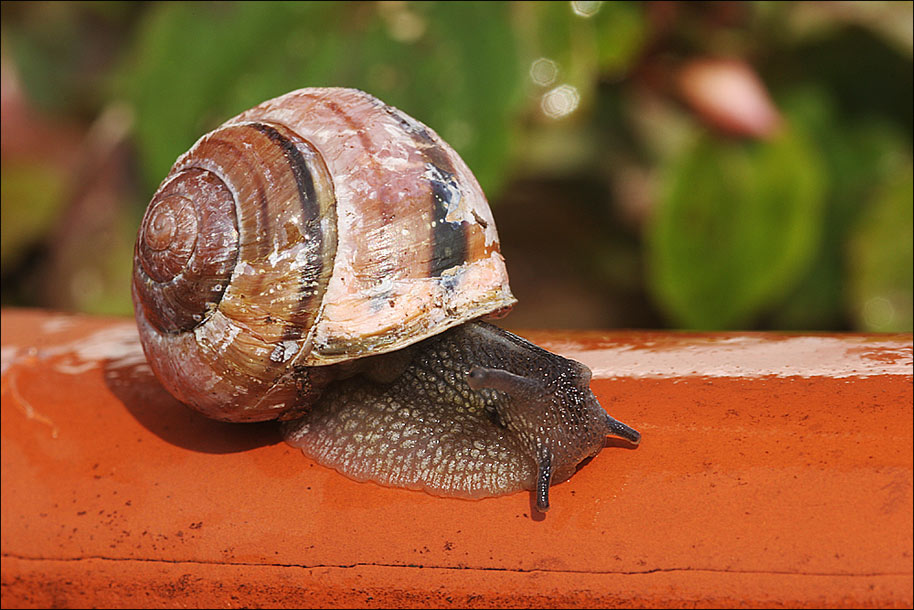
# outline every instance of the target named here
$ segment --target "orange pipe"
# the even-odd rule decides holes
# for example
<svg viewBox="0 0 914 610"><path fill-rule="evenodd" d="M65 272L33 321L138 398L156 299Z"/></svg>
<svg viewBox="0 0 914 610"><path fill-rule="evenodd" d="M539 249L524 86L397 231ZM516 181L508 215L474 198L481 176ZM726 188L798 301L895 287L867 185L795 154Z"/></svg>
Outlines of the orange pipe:
<svg viewBox="0 0 914 610"><path fill-rule="evenodd" d="M581 360L594 369L593 390L610 413L643 433L640 448L615 440L567 482L553 488L548 516L534 514L527 494L472 501L439 498L416 492L356 483L313 463L282 442L274 424L227 424L208 420L175 402L156 384L142 358L132 321L4 309L2 319L2 607L171 606L549 607L670 606L910 607L912 603L912 336L535 332L525 335L546 347Z"/></svg>

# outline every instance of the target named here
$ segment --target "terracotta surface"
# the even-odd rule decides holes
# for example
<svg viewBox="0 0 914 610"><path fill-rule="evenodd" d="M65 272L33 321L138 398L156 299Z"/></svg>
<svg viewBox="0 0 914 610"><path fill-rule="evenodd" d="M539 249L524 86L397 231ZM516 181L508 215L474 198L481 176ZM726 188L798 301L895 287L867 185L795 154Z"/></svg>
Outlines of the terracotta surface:
<svg viewBox="0 0 914 610"><path fill-rule="evenodd" d="M910 607L912 603L912 336L691 335L654 333L526 333L533 341L584 361L595 370L593 388L610 414L642 431L643 443L635 449L615 439L569 481L552 489L552 510L544 517L532 513L528 494L477 501L452 500L354 482L313 463L281 442L274 424L233 425L209 421L174 402L153 380L138 348L132 321L10 310L2 313L2 606L371 606L691 606Z"/></svg>

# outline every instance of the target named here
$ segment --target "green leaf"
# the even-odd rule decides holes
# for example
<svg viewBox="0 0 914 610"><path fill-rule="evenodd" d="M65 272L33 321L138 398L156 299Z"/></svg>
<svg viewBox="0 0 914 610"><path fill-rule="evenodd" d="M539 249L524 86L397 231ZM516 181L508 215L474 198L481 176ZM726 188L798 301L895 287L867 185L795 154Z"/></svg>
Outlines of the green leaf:
<svg viewBox="0 0 914 610"><path fill-rule="evenodd" d="M868 331L891 332L911 332L914 285L912 263L914 259L914 214L911 209L914 198L914 182L911 165L908 166L885 185L884 189L870 201L851 239L850 274L852 305L860 326Z"/></svg>
<svg viewBox="0 0 914 610"><path fill-rule="evenodd" d="M4 162L2 169L2 197L3 205L0 209L0 233L2 237L0 251L0 267L4 272L17 264L30 246L50 232L65 203L64 199L66 180L63 170L48 164L22 161L18 162ZM41 188L34 187L41 184Z"/></svg>
<svg viewBox="0 0 914 610"><path fill-rule="evenodd" d="M150 185L158 184L179 154L188 149L197 138L232 115L244 110L249 98L256 96L258 102L301 86L291 84L286 88L272 79L265 81L256 77L263 74L276 75L271 67L288 65L275 60L300 25L309 18L309 13L321 12L321 6L263 2L228 4L167 3L156 6L144 23L130 63L123 78L127 96L134 105L141 160ZM250 75L254 75L257 91L242 87ZM315 22L328 21L329 6ZM282 76L291 83L294 79L287 73Z"/></svg>
<svg viewBox="0 0 914 610"><path fill-rule="evenodd" d="M626 73L631 67L641 53L648 36L647 22L643 14L644 9L643 5L627 2L606 2L594 18L598 36L599 65L606 77L617 77Z"/></svg>
<svg viewBox="0 0 914 610"><path fill-rule="evenodd" d="M868 202L900 173L909 159L909 145L897 127L877 119L847 121L836 112L833 102L816 89L805 87L793 90L781 103L796 124L801 124L815 141L827 176L826 205L822 222L822 238L813 263L784 300L776 305L769 321L774 328L797 330L822 330L847 328L853 321L850 293L848 239L861 213L869 209Z"/></svg>
<svg viewBox="0 0 914 610"><path fill-rule="evenodd" d="M131 62L123 69L122 86L135 108L139 150L150 189L164 177L174 160L200 136L234 114L267 99L307 86L358 87L409 113L438 131L465 159L485 189L496 189L505 175L509 138L524 102L520 87L523 77L510 18L510 5L490 2L409 4L241 2L224 4L171 3L156 5L140 34Z"/></svg>
<svg viewBox="0 0 914 610"><path fill-rule="evenodd" d="M642 5L629 2L608 2L586 7L584 14L577 14L571 3L559 2L524 3L517 11L524 14L527 51L530 55L528 62L542 57L556 62L557 71L554 82L540 83L545 89L564 84L574 86L580 93L582 100L588 100L592 97L600 75L608 79L619 79L632 67L643 49L647 36L647 23Z"/></svg>
<svg viewBox="0 0 914 610"><path fill-rule="evenodd" d="M666 169L662 196L650 226L648 238L651 291L675 324L685 327L705 329L728 329L749 327L765 306L783 296L811 263L820 239L819 227L823 209L823 176L813 149L796 129L785 129L770 142L733 142L701 137Z"/></svg>
<svg viewBox="0 0 914 610"><path fill-rule="evenodd" d="M525 101L521 89L526 68L520 62L515 35L510 23L510 5L498 2L438 2L410 5L425 25L424 35L413 42L401 42L391 39L389 26L380 31L362 59L361 65L366 75L387 73L396 76L385 83L368 83L365 89L429 125L456 149L473 171L483 188L491 197L504 181L510 138Z"/></svg>

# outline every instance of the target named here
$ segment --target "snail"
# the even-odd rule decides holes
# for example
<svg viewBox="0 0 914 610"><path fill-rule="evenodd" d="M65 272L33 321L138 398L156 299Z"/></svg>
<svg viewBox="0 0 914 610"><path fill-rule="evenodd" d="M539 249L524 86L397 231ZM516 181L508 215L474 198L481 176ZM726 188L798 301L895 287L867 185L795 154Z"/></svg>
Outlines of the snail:
<svg viewBox="0 0 914 610"><path fill-rule="evenodd" d="M549 486L569 478L581 462L599 452L608 434L639 443L640 433L608 416L589 389L590 370L480 319L502 315L514 304L492 214L474 175L452 148L427 126L368 94L355 89L313 88L294 91L245 111L199 139L173 166L148 205L136 241L132 290L140 341L155 376L178 400L215 419L236 422L280 419L285 440L316 460L358 480L427 491L431 494L476 498L532 489L538 511L549 509Z"/></svg>

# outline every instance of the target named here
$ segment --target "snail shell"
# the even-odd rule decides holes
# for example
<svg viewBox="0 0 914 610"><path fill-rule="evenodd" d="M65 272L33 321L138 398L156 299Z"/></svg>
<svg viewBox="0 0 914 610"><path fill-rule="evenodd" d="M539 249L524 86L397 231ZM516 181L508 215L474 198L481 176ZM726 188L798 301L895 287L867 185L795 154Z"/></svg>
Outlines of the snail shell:
<svg viewBox="0 0 914 610"><path fill-rule="evenodd" d="M327 88L297 90L244 112L207 134L177 160L150 203L139 230L134 259L133 296L142 345L155 375L175 397L212 418L231 421L282 419L285 439L319 461L358 479L472 498L533 488L539 510L548 508L548 486L569 477L581 461L601 451L605 435L616 434L637 443L641 435L607 415L589 389L590 371L584 365L553 354L478 319L503 313L514 304L492 214L477 181L459 156L428 127L360 90Z"/></svg>
<svg viewBox="0 0 914 610"><path fill-rule="evenodd" d="M146 355L159 379L177 398L216 419L250 421L287 417L305 408L302 396L325 381L307 373L308 368L399 349L467 321L511 307L513 302L491 212L477 181L458 155L429 128L362 91L330 88L297 90L240 114L202 138L177 161L152 200L140 228L135 253L133 291L136 315Z"/></svg>

